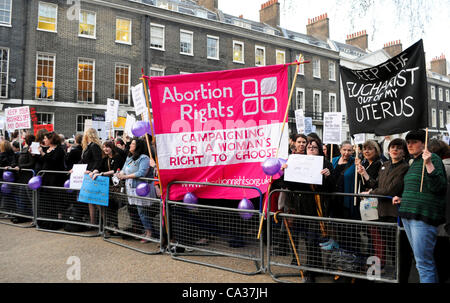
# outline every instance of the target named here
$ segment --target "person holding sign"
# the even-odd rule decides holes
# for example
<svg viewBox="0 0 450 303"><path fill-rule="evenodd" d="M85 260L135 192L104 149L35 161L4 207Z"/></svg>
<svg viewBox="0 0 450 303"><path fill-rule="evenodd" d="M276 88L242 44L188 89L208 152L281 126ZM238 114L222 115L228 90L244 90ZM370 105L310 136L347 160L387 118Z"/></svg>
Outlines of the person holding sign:
<svg viewBox="0 0 450 303"><path fill-rule="evenodd" d="M322 176L322 185L316 185L310 184L289 182L284 181L290 190L295 191L324 192L334 192L335 188L335 184L332 175L332 166L330 162L324 158L322 143L320 138L310 137L306 145L306 152L308 156L323 156L323 168L320 172ZM293 229L294 243L298 243L298 235L302 234L306 244L307 256L316 256L321 255L319 249L319 243L323 243L327 242L328 234L324 223L310 222L306 224L297 221ZM318 217L328 216L328 202L323 196L310 194L305 195L299 196L297 194L289 207L294 209L296 214L308 216L320 216ZM307 261L309 266L320 267L322 262L321 259L313 258ZM315 278L315 273L311 272L306 272L305 277L308 282L314 282ZM296 265L297 260L294 256L291 264ZM284 164L281 169L286 169L288 165ZM330 239L327 244L336 243Z"/></svg>
<svg viewBox="0 0 450 303"><path fill-rule="evenodd" d="M126 160L121 172L117 174L118 178L125 181L125 186L128 197L128 201L130 205L136 205L141 222L145 229L144 238L150 238L157 233L154 229L152 220L149 215L149 207L151 206L151 202L138 198L136 192L136 188L138 184L138 178L144 177L148 176L150 165L150 157L146 154L148 151L145 142L140 139L134 138L130 144L129 155ZM154 186L150 185L150 194L155 192L154 190ZM149 241L142 238L141 243L145 243Z"/></svg>
<svg viewBox="0 0 450 303"><path fill-rule="evenodd" d="M100 168L100 166L102 159L102 155L101 142L97 134L96 130L92 128L89 128L85 130L82 141L82 146L83 150L79 164L87 164L87 169L86 173L90 173L90 172ZM95 207L93 204L89 204L90 223L95 225Z"/></svg>
<svg viewBox="0 0 450 303"><path fill-rule="evenodd" d="M437 283L438 279L434 256L434 250L437 239L438 226L445 222L445 209L447 185L447 179L444 165L438 156L425 149L426 137L426 132L422 130L415 130L408 133L406 137L408 150L412 157L410 167L404 178L404 189L401 197L397 196L393 197L393 204L400 204L399 213L414 255L416 263L416 267L419 273L421 283ZM422 175L423 167L426 169Z"/></svg>

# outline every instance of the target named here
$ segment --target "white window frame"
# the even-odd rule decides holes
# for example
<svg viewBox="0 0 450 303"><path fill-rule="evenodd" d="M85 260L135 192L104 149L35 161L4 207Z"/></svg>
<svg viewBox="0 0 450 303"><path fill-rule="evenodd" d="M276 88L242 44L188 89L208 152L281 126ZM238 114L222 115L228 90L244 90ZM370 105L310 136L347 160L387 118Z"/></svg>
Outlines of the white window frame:
<svg viewBox="0 0 450 303"><path fill-rule="evenodd" d="M438 88L438 93L439 101L443 101L443 88L441 87Z"/></svg>
<svg viewBox="0 0 450 303"><path fill-rule="evenodd" d="M450 124L450 110L447 109L446 114L446 124Z"/></svg>
<svg viewBox="0 0 450 303"><path fill-rule="evenodd" d="M338 112L338 108L337 97L336 93L329 93L329 112ZM332 108L332 97L334 97L335 108L333 111Z"/></svg>
<svg viewBox="0 0 450 303"><path fill-rule="evenodd" d="M9 72L10 54L10 49L5 47L0 47L0 50L6 51L7 53L7 57L6 74L6 83L2 85L6 85L6 95L4 96L1 95L1 86L0 89L0 98L8 98L9 94ZM0 64L0 69L2 65L1 66L1 61Z"/></svg>
<svg viewBox="0 0 450 303"><path fill-rule="evenodd" d="M312 112L314 116L316 113L321 114L322 112L322 91L318 90L313 90L313 105ZM317 106L316 107L315 98L316 95L319 95L319 98L318 111L315 110Z"/></svg>
<svg viewBox="0 0 450 303"><path fill-rule="evenodd" d="M83 10L84 9L80 10L79 25L79 31L78 36L80 37L92 39L96 39L96 28L97 30L96 21L97 21L96 18L97 14L95 11ZM84 12L94 14L94 31L93 35L88 35L82 34L80 33L81 17L82 12Z"/></svg>
<svg viewBox="0 0 450 303"><path fill-rule="evenodd" d="M444 113L444 112L441 108L439 111L439 124L440 128L445 128Z"/></svg>
<svg viewBox="0 0 450 303"><path fill-rule="evenodd" d="M91 119L92 119L92 115L81 114L77 114L76 117L76 132L79 133L84 133L85 129L84 130L85 122L84 120ZM83 120L82 127L82 131L79 131L78 128L78 117L80 117L81 116L87 118Z"/></svg>
<svg viewBox="0 0 450 303"><path fill-rule="evenodd" d="M54 114L56 113L50 112L36 112L36 116L38 123L38 125L53 124L54 126ZM42 123L42 119L41 118L41 123L39 123L39 120L38 115L43 115L41 114L50 115L51 115L51 123Z"/></svg>
<svg viewBox="0 0 450 303"><path fill-rule="evenodd" d="M131 87L131 65L129 64L117 62L115 63L114 72L114 96L116 100L119 100L119 104L122 105L130 105L131 100L131 95L130 91ZM115 93L117 83L116 70L118 66L119 65L127 66L128 68L128 103L120 103L120 96L116 96Z"/></svg>
<svg viewBox="0 0 450 303"><path fill-rule="evenodd" d="M296 104L295 109L297 110L302 108L304 113L306 108L306 103L305 88L300 88L296 87ZM301 92L303 93L303 99L301 100L298 99L299 96L298 93ZM299 107L299 105L301 102L301 107Z"/></svg>
<svg viewBox="0 0 450 303"><path fill-rule="evenodd" d="M58 21L58 6L57 4L41 1L39 1L38 7L38 11L37 30L46 32L57 33ZM56 7L55 27L55 29L54 31L42 29L39 28L39 8L41 4L47 5L51 6Z"/></svg>
<svg viewBox="0 0 450 303"><path fill-rule="evenodd" d="M233 50L232 48L233 63L244 64L245 64L245 46L244 42L239 41L235 40L233 40ZM242 61L239 61L235 60L234 55L234 51L235 45L240 45L242 48Z"/></svg>
<svg viewBox="0 0 450 303"><path fill-rule="evenodd" d="M150 48L153 49L161 51L165 51L165 26L160 24L152 23L150 23ZM151 31L152 33L152 27L162 28L162 46L161 48L153 46L152 47L151 39L152 41L152 36Z"/></svg>
<svg viewBox="0 0 450 303"><path fill-rule="evenodd" d="M77 102L86 103L90 103L88 104L95 103L95 78L96 70L95 59L87 58L78 58L77 63ZM78 95L78 90L79 78L79 74L78 70L80 62L80 60L88 61L92 61L93 69L92 91L92 102L79 100ZM88 82L85 80L84 80L84 81Z"/></svg>
<svg viewBox="0 0 450 303"><path fill-rule="evenodd" d="M161 72L163 74L159 76L165 76L165 68L155 67L152 66L151 68L150 66L150 77L152 77L152 73L151 72L153 71L157 72ZM155 77L154 75L153 77Z"/></svg>
<svg viewBox="0 0 450 303"><path fill-rule="evenodd" d="M182 29L180 29L180 41L179 39L180 45L180 54L190 56L194 56L194 33L191 31L186 30ZM181 48L181 36L182 34L186 34L190 35L190 42L191 46L189 54L188 52L183 52Z"/></svg>
<svg viewBox="0 0 450 303"><path fill-rule="evenodd" d="M0 22L0 26L8 27L12 27L12 0L9 0L10 4L9 17L9 21L8 23L2 22ZM6 11L5 9L4 11Z"/></svg>
<svg viewBox="0 0 450 303"><path fill-rule="evenodd" d="M283 50L276 49L276 64L285 64L286 62L286 52ZM283 59L284 59L282 63L278 63L278 54L283 54Z"/></svg>
<svg viewBox="0 0 450 303"><path fill-rule="evenodd" d="M303 64L299 64L298 75L303 75L304 77L305 65ZM299 61L300 57L299 59L299 55L296 55L296 60Z"/></svg>
<svg viewBox="0 0 450 303"><path fill-rule="evenodd" d="M450 102L450 93L449 89L446 89L446 102Z"/></svg>
<svg viewBox="0 0 450 303"><path fill-rule="evenodd" d="M335 62L331 61L329 61L328 66L329 80L332 81L336 81L336 66ZM333 70L331 74L330 67L333 66ZM331 76L332 74L332 78Z"/></svg>
<svg viewBox="0 0 450 303"><path fill-rule="evenodd" d="M129 33L129 40L131 41L127 42L115 39L115 43L128 45L132 45L132 20L129 18L122 17L118 16L116 16L115 33L115 38L117 38L117 23L118 19L122 20L126 20L130 22Z"/></svg>
<svg viewBox="0 0 450 303"><path fill-rule="evenodd" d="M220 43L220 38L216 36L208 35L207 36L207 42L206 46L207 52L207 59L218 60L219 60L219 55L220 47L219 49ZM212 39L217 41L216 42L217 56L216 57L212 57L208 55L208 39Z"/></svg>
<svg viewBox="0 0 450 303"><path fill-rule="evenodd" d="M316 78L320 79L321 77L321 60L318 58L313 58L312 67L313 65L313 77ZM317 66L315 62L317 62L318 66Z"/></svg>
<svg viewBox="0 0 450 303"><path fill-rule="evenodd" d="M432 115L431 119L432 127L435 128L437 127L437 113L435 108L432 108L431 111L431 115Z"/></svg>
<svg viewBox="0 0 450 303"><path fill-rule="evenodd" d="M41 52L37 52L36 55L35 76L35 80L34 85L36 85L38 80L37 81L38 73L38 67L39 55L49 56L53 56L53 86L52 90L53 90L52 98L48 98L48 90L49 88L47 86L47 98L40 98L37 94L37 88L36 86L34 94L36 98L36 99L43 100L41 99L48 100L55 100L56 82L56 76L55 78L56 70L56 54Z"/></svg>
<svg viewBox="0 0 450 303"><path fill-rule="evenodd" d="M259 45L255 45L255 66L261 67L262 66L266 66L266 48L263 46ZM256 60L257 56L257 52L258 50L262 50L263 52L263 63L261 64L257 64Z"/></svg>
<svg viewBox="0 0 450 303"><path fill-rule="evenodd" d="M430 87L431 99L434 100L436 99L436 89L434 85L431 85Z"/></svg>

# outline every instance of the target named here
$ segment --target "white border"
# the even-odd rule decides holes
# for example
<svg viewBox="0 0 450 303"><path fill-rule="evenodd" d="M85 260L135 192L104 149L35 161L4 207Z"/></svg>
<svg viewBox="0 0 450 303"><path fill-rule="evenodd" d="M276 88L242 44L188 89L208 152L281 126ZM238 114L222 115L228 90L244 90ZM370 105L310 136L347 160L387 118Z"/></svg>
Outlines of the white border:
<svg viewBox="0 0 450 303"><path fill-rule="evenodd" d="M114 80L115 78L114 85L114 99L119 100L119 105L130 105L131 93L131 64L123 63L119 62L115 62L114 69ZM116 74L116 69L118 64L129 66L128 67L129 72L128 77L128 102L129 103L125 104L120 103L120 98L116 98L115 93L115 89L117 84L116 79L117 79Z"/></svg>
<svg viewBox="0 0 450 303"><path fill-rule="evenodd" d="M216 36L208 35L207 34L206 49L207 59L215 60L219 60L220 56L220 38ZM208 38L215 39L217 42L217 57L212 57L208 56Z"/></svg>
<svg viewBox="0 0 450 303"><path fill-rule="evenodd" d="M12 11L13 7L12 4L12 0L10 0L10 8L9 23L0 22L0 26L7 27L12 27Z"/></svg>
<svg viewBox="0 0 450 303"><path fill-rule="evenodd" d="M0 47L0 49L6 50L7 52L7 59L8 57L7 65L6 70L7 68L6 75L6 96L1 96L0 94L0 99L7 99L9 96L9 73L10 55L10 49L6 47Z"/></svg>
<svg viewBox="0 0 450 303"><path fill-rule="evenodd" d="M312 64L313 74L313 78L320 79L321 79L321 62L320 58L316 58L318 57L314 58L313 57ZM314 61L317 60L318 60L318 75L314 75Z"/></svg>
<svg viewBox="0 0 450 303"><path fill-rule="evenodd" d="M285 64L286 62L286 54L285 50L276 49L276 56L275 60L276 64ZM284 62L280 63L277 62L278 55L279 53L283 54L284 60Z"/></svg>
<svg viewBox="0 0 450 303"><path fill-rule="evenodd" d="M96 70L95 59L89 58L79 57L77 60L77 70L76 68L77 74L77 98L76 102L79 103L86 103L91 104L95 103L95 75ZM79 74L78 67L79 69L80 60L91 61L92 61L93 65L93 72L92 93L92 102L82 101L78 100L78 90L79 78Z"/></svg>
<svg viewBox="0 0 450 303"><path fill-rule="evenodd" d="M128 18L117 16L116 16L115 20L116 20L115 24L115 43L127 45L132 45L132 20ZM127 42L119 40L116 39L117 37L117 23L118 19L123 20L125 20L130 22L129 33L129 40L131 41Z"/></svg>
<svg viewBox="0 0 450 303"><path fill-rule="evenodd" d="M266 48L263 46L259 45L255 45L255 66L261 67L262 66L266 66ZM256 52L258 49L263 50L263 64L256 64Z"/></svg>
<svg viewBox="0 0 450 303"><path fill-rule="evenodd" d="M333 93L329 92L329 102L328 111L331 112L338 112L338 105L336 93ZM336 110L334 111L330 110L332 109L331 106L331 97L334 96L335 100Z"/></svg>
<svg viewBox="0 0 450 303"><path fill-rule="evenodd" d="M97 16L97 12L88 10L81 9L80 12L79 20L78 25L78 36L80 37L92 39L96 39L97 20L96 18ZM94 28L94 34L93 36L80 34L81 16L81 14L83 11L89 13L93 13L94 15L94 21L95 19Z"/></svg>
<svg viewBox="0 0 450 303"><path fill-rule="evenodd" d="M37 30L40 31L46 32L57 33L58 25L58 6L57 4L41 1L39 1L38 5L38 9L37 16L38 14L37 23ZM42 29L39 28L39 8L42 2L43 5L44 4L50 5L51 6L56 7L55 27L55 29L54 31Z"/></svg>
<svg viewBox="0 0 450 303"><path fill-rule="evenodd" d="M54 101L55 99L56 85L56 76L55 78L56 72L56 54L52 53L40 52L36 52L36 56L35 75L35 80L34 85L37 85L37 81L38 63L38 59L39 55L52 56L53 56L53 60L54 64L53 69L53 91L52 98L47 98L43 99L38 97L37 92L37 87L34 87L35 92L34 93L35 99L38 100L50 100ZM47 91L48 91L48 87L47 86ZM47 97L48 95L48 93L47 92Z"/></svg>
<svg viewBox="0 0 450 303"><path fill-rule="evenodd" d="M158 24L154 23L150 23L150 48L155 50L164 51L165 51L165 25ZM162 28L163 32L163 43L162 48L159 48L151 46L152 43L151 42L152 37L151 32L151 28L153 27L157 27Z"/></svg>
<svg viewBox="0 0 450 303"><path fill-rule="evenodd" d="M233 40L233 44L232 53L233 63L244 64L245 64L245 46L244 42L242 42L237 40ZM236 44L242 46L242 61L239 61L235 60L234 55L234 47Z"/></svg>
<svg viewBox="0 0 450 303"><path fill-rule="evenodd" d="M299 109L298 105L299 103L298 96L298 92L301 91L303 92L303 100L301 100L302 104L301 110L302 108L303 112L305 112L306 102L305 88L300 88L296 87L296 92L295 101L296 99L295 109L297 110Z"/></svg>
<svg viewBox="0 0 450 303"><path fill-rule="evenodd" d="M186 30L182 29L180 29L180 37L179 41L180 45L180 53L181 55L194 56L194 33L191 31ZM191 52L189 53L182 52L181 47L181 35L182 33L186 34L191 35Z"/></svg>

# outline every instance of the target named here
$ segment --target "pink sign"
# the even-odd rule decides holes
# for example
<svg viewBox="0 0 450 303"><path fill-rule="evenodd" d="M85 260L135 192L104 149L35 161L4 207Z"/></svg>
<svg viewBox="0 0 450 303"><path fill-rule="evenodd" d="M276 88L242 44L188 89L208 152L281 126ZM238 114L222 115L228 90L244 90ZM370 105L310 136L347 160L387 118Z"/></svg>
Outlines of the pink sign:
<svg viewBox="0 0 450 303"><path fill-rule="evenodd" d="M261 166L265 159L277 156L287 158L288 150L288 128L286 124L282 135L282 125L288 101L288 92L287 65L272 66L203 73L149 78L149 82L152 104L161 182L163 187L163 198L169 183L173 181L185 181L257 187L264 193L268 188L270 177L263 173ZM252 198L258 196L257 191L219 187L188 185L176 185L171 188L170 200L181 200L187 192L194 192L198 198L231 199Z"/></svg>
<svg viewBox="0 0 450 303"><path fill-rule="evenodd" d="M7 108L5 109L6 119L6 129L9 130L14 130L27 129L31 128L30 114L30 110L28 106L22 106L24 107Z"/></svg>

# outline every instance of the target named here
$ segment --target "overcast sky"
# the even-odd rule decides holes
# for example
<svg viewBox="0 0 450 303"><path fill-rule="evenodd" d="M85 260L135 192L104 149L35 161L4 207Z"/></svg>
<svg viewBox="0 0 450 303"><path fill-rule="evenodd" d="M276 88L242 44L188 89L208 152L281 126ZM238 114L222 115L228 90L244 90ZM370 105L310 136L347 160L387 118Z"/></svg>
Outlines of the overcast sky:
<svg viewBox="0 0 450 303"><path fill-rule="evenodd" d="M375 51L383 47L384 43L400 39L405 49L422 38L424 42L427 63L434 57L444 54L450 62L450 0L414 0L418 1L425 1L431 13L423 33L416 29L411 31L411 24L406 20L401 20L389 5L389 1L375 1L375 3L383 3L383 6L378 5L368 12L369 17L354 16L353 25L348 14L350 1L324 0L279 0L281 9L281 26L290 30L306 34L306 26L308 19L327 13L330 20L330 39L345 43L346 35L366 29L369 36L369 50ZM243 14L245 19L259 21L259 12L261 5L267 0L219 0L219 9L226 13L236 16Z"/></svg>

